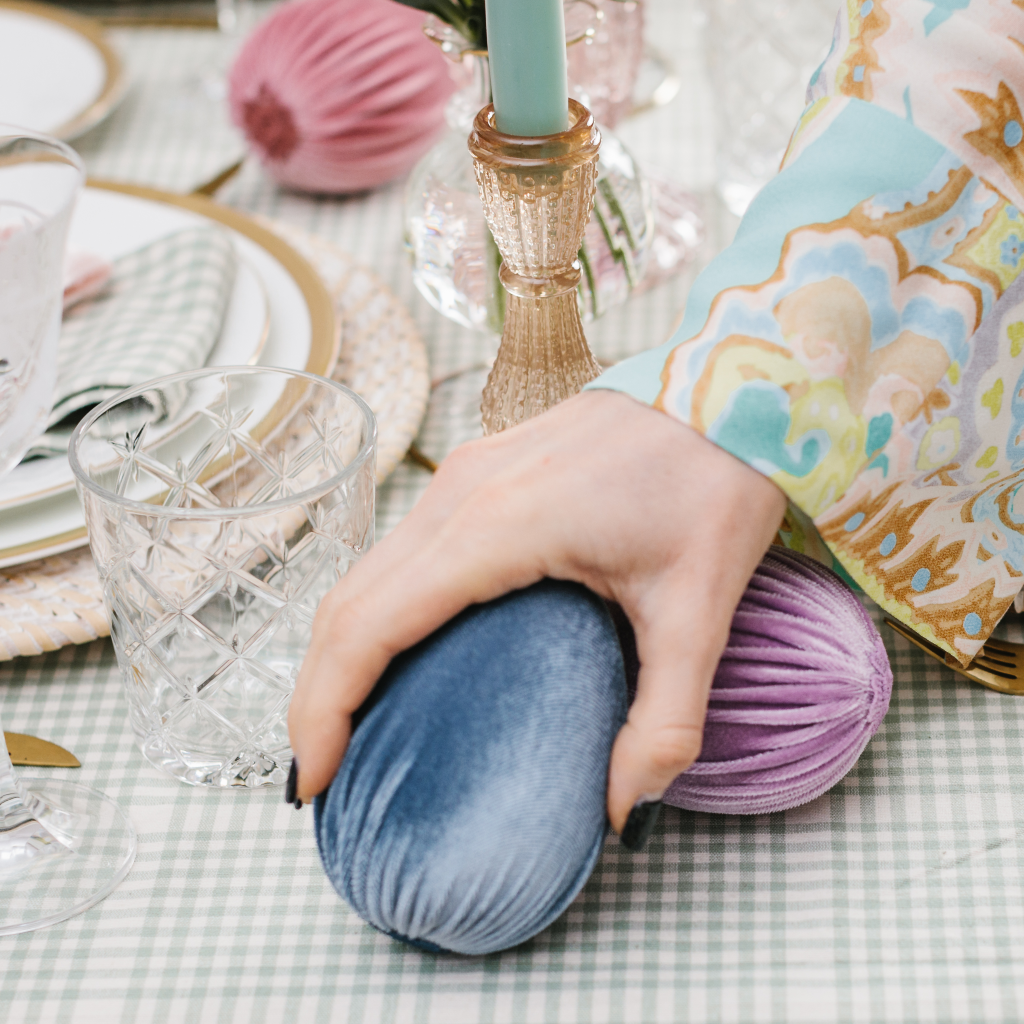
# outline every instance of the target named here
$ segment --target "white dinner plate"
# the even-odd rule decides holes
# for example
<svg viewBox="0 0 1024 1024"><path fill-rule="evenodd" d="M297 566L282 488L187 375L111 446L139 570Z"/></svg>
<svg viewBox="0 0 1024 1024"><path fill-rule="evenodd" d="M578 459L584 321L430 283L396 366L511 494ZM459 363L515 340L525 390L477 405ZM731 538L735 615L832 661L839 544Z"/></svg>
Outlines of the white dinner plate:
<svg viewBox="0 0 1024 1024"><path fill-rule="evenodd" d="M82 134L106 118L125 94L126 79L121 62L105 38L102 28L93 20L48 4L0 0L0 122L22 126L67 140Z"/></svg>
<svg viewBox="0 0 1024 1024"><path fill-rule="evenodd" d="M269 304L269 327L255 363L328 375L336 359L339 339L331 297L313 267L279 237L238 212L201 197L175 195L142 188L96 184L84 191L71 233L71 245L111 258L209 218L228 228L239 253L242 284L235 288L227 325L207 364L232 365L249 362L264 329L264 303ZM25 464L0 483L0 533L0 568L77 548L85 539L84 520L65 457ZM35 487L36 499L26 501L24 487ZM12 498L14 484L23 489L21 499ZM20 469L27 473L13 483L9 482ZM102 247L92 241L102 237Z"/></svg>

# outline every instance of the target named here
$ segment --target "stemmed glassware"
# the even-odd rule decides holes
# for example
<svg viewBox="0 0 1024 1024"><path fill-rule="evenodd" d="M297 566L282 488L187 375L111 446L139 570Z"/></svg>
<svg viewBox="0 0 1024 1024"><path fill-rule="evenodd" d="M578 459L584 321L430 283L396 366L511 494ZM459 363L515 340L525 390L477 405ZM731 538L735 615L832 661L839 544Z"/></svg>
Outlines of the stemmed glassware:
<svg viewBox="0 0 1024 1024"><path fill-rule="evenodd" d="M0 477L15 465L45 426L52 404L62 310L64 248L74 203L84 180L84 166L71 148L45 136L0 123ZM101 901L123 880L135 859L136 837L130 821L115 803L93 789L66 781L23 779L15 775L5 742L0 742L0 935L31 931L63 920Z"/></svg>

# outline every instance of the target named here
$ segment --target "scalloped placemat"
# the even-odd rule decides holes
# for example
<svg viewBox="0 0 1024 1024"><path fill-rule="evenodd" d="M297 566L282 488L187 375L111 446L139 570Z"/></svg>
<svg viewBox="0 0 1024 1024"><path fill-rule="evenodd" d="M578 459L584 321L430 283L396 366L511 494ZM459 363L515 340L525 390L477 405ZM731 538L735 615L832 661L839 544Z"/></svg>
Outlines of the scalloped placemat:
<svg viewBox="0 0 1024 1024"><path fill-rule="evenodd" d="M261 218L268 227L277 232L318 270L333 298L342 329L342 346L332 377L360 394L373 410L378 422L377 483L381 483L401 461L420 427L429 395L429 375L426 348L405 306L377 277L334 244L275 221ZM87 546L74 551L0 570L0 661L56 650L66 645L86 643L109 634L110 629L96 570Z"/></svg>

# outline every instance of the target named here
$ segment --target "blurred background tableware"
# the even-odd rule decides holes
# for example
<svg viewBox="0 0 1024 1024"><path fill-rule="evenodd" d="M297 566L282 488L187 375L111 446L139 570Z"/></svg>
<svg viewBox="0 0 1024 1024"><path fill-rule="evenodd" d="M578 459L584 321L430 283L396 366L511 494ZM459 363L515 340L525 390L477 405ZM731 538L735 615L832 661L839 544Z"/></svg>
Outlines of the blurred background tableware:
<svg viewBox="0 0 1024 1024"><path fill-rule="evenodd" d="M382 484L402 461L422 423L430 389L426 346L408 309L382 281L336 244L273 220L265 223L313 267L330 295L343 340L331 377L355 390L373 409L378 426L376 468L376 483ZM109 636L110 624L94 562L87 546L79 548L40 559L29 552L16 557L0 574L0 662ZM474 424L479 433L479 385L476 392ZM59 461L53 458L28 464L35 467ZM36 510L47 508L46 500L33 503ZM71 470L64 455L62 464L69 475ZM63 498L51 496L50 501L61 502ZM22 467L8 475L10 481Z"/></svg>
<svg viewBox="0 0 1024 1024"><path fill-rule="evenodd" d="M93 411L75 430L69 455L86 515L90 545L102 583L135 737L147 760L189 785L254 787L283 783L291 759L285 714L310 639L313 617L321 598L373 542L375 421L367 404L343 385L303 372L259 367L205 369L158 379L126 391Z"/></svg>
<svg viewBox="0 0 1024 1024"><path fill-rule="evenodd" d="M130 820L115 802L92 788L57 778L39 779L15 776L5 740L0 742L0 936L33 931L65 920L105 899L128 874L136 855L136 833ZM23 746L40 748L35 738L15 734ZM35 757L36 765L54 758Z"/></svg>
<svg viewBox="0 0 1024 1024"><path fill-rule="evenodd" d="M717 191L733 215L741 216L757 192L777 171L794 125L803 109L809 80L825 58L839 6L835 0L701 0L704 22L704 48L716 113Z"/></svg>
<svg viewBox="0 0 1024 1024"><path fill-rule="evenodd" d="M45 433L32 444L25 459L64 454L73 427L85 412L127 387L153 377L196 368L207 362L222 331L239 263L231 237L219 227L203 225L176 231L131 252L108 265L111 269L90 298L69 304L65 284L54 400Z"/></svg>
<svg viewBox="0 0 1024 1024"><path fill-rule="evenodd" d="M161 27L184 29L200 28L205 29L219 28L220 13L218 0L67 0L61 6L69 7L76 12L90 17L104 25L118 28Z"/></svg>
<svg viewBox="0 0 1024 1024"><path fill-rule="evenodd" d="M56 358L62 315L64 251L75 200L84 180L84 166L73 150L56 140L9 125L0 125L0 477L13 467L44 427L51 409L57 369Z"/></svg>
<svg viewBox="0 0 1024 1024"><path fill-rule="evenodd" d="M80 761L69 751L58 745L35 736L3 731L3 738L13 765L43 767L81 767Z"/></svg>
<svg viewBox="0 0 1024 1024"><path fill-rule="evenodd" d="M85 177L80 159L56 139L0 125L0 481L45 424L52 403L63 295L65 242L74 202ZM66 919L103 899L124 878L135 857L135 835L130 822L114 803L93 789L58 780L19 780L14 773L5 742L0 742L0 935L30 931Z"/></svg>
<svg viewBox="0 0 1024 1024"><path fill-rule="evenodd" d="M636 103L636 83L645 54L643 0L590 0L601 17L595 20L591 33L579 45L568 47L567 56L570 95L585 105L601 125L612 128L629 114Z"/></svg>
<svg viewBox="0 0 1024 1024"><path fill-rule="evenodd" d="M254 22L255 13L253 0L216 0L215 8L217 30L224 41L218 52L217 58L200 77L200 85L209 99L222 106L228 94L228 76L235 57Z"/></svg>
<svg viewBox="0 0 1024 1024"><path fill-rule="evenodd" d="M75 138L106 119L123 97L128 82L120 60L98 22L53 5L19 0L0 0L0 121L43 132L64 140Z"/></svg>
<svg viewBox="0 0 1024 1024"><path fill-rule="evenodd" d="M282 185L312 192L344 194L376 187L408 171L442 130L444 106L454 88L441 53L422 36L420 14L390 0L293 0L278 8L249 35L231 71L229 96L232 119L268 173Z"/></svg>

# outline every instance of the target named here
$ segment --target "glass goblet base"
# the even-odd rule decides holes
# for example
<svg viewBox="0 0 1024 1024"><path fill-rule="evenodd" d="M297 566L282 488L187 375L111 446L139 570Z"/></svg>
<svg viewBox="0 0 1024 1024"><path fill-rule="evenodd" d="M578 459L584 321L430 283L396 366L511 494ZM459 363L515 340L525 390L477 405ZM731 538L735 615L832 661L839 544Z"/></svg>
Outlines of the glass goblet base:
<svg viewBox="0 0 1024 1024"><path fill-rule="evenodd" d="M57 842L53 852L43 854L23 868L0 875L0 935L24 933L58 923L88 909L105 898L125 878L135 859L137 840L131 821L113 801L91 788L63 780L20 778L21 789L72 817L74 824L73 846L66 847ZM17 835L8 835L8 841L18 843ZM6 837L0 833L0 853Z"/></svg>

